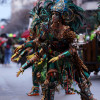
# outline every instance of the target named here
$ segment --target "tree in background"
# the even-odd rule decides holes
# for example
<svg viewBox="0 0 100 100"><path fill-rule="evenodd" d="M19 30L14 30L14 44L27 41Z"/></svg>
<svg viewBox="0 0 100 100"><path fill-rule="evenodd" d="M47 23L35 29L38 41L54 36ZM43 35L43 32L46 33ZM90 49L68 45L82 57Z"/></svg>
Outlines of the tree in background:
<svg viewBox="0 0 100 100"><path fill-rule="evenodd" d="M20 33L24 31L28 26L29 20L29 14L30 16L29 11L31 11L27 9L23 9L18 12L14 13L11 17L10 21L5 27L2 31L2 33L16 33L14 32Z"/></svg>
<svg viewBox="0 0 100 100"><path fill-rule="evenodd" d="M86 21L84 22L85 24L84 26L83 24L83 28L82 26L78 31L78 33L82 33L86 32L87 33L88 32L89 33L93 30L97 28L100 24L100 1L98 2L99 6L98 4L98 9L94 10L88 10L84 12L84 17L85 15Z"/></svg>

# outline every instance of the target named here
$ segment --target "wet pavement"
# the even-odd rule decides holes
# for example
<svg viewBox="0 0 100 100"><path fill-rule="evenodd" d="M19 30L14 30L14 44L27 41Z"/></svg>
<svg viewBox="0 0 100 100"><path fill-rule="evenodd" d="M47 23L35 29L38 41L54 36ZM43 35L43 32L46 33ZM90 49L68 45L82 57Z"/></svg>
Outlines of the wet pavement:
<svg viewBox="0 0 100 100"><path fill-rule="evenodd" d="M19 65L18 65L14 63L10 63L12 64L5 66L6 65L1 65L0 63L0 100L40 100L42 96L43 95L33 97L33 96L31 97L27 96L27 94L30 90L32 86L32 72L31 68L28 68L23 74L23 75L21 74L17 79L16 75L16 72L20 70L17 69L19 69ZM92 72L91 76L91 80L92 84L91 90L94 95L95 98L97 98L97 100L100 100L100 72L99 75L94 75ZM60 89L60 93L56 93L55 100L80 100L80 95L77 94L73 95L65 95L64 90ZM78 87L73 85L74 88L76 88Z"/></svg>

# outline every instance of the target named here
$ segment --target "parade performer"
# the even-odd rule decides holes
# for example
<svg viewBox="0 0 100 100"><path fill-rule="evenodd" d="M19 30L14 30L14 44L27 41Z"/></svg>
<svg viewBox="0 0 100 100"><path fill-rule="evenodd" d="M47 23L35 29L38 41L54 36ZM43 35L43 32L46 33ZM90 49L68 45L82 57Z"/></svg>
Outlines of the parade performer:
<svg viewBox="0 0 100 100"><path fill-rule="evenodd" d="M65 88L67 87L66 84L66 83L70 84L71 80L75 80L77 83L81 91L80 92L81 96L81 100L95 100L97 99L93 98L93 95L90 90L90 86L91 84L89 79L89 75L87 67L83 64L82 60L78 56L76 48L73 45L74 39L76 38L76 34L75 32L79 27L81 24L81 20L83 17L80 12L83 11L83 10L74 4L73 4L72 0L59 0L55 2L55 3L51 8L52 13L50 14L48 10L44 9L45 15L50 15L53 17L48 17L49 20L42 21L40 25L39 31L40 35L35 38L35 39L28 42L15 49L15 52L21 51L29 47L31 47L36 50L29 60L27 60L25 64L23 64L20 70L20 72L23 72L26 68L32 64L34 64L37 71L37 76L40 81L39 81L42 87L43 85L43 95L42 100L54 100L54 96L55 92L56 89L59 84ZM65 75L69 76L64 79L65 81L66 79L65 83L62 82L63 78ZM70 86L69 84L69 88L72 89ZM43 75L42 73L44 73L44 77Z"/></svg>
<svg viewBox="0 0 100 100"><path fill-rule="evenodd" d="M21 62L21 65L25 63L27 58L27 60L30 59L30 55L33 56L31 55L34 51L31 44L27 45L30 47L26 49L25 50L16 52L12 57L11 60L14 62ZM39 94L39 85L37 81L37 76L36 75L37 71L34 71L34 64L27 67L31 67L32 65L32 81L33 85L31 91L26 95L31 96L38 96ZM36 37L37 33L36 35L37 31L36 33L36 26L35 28L33 24L32 24L29 30L30 30L30 36L27 38L26 43L32 40ZM36 6L31 10L30 15L31 13L31 17L34 17L32 19L32 23L35 23L35 18L37 18L37 16L36 11L38 11L40 9L34 9L36 8ZM22 59L24 59L22 63L20 60ZM39 3L36 5L38 6L41 4ZM17 78L19 75L19 73L17 73ZM33 10L37 10L35 11ZM17 55L17 59L16 57Z"/></svg>
<svg viewBox="0 0 100 100"><path fill-rule="evenodd" d="M15 52L15 54L12 57L11 59L13 62L19 62L20 61L20 59L23 59L24 56L24 60L26 56L28 61L28 59L32 58L33 55L34 55L34 52L35 52L36 48L34 48L32 47L32 41L31 40L33 40L35 37L39 35L39 27L40 27L40 24L42 22L42 20L46 20L46 19L43 19L43 17L45 17L44 13L43 13L44 9L42 9L42 6L40 7L40 6L42 2L39 1L36 6L31 10L30 14L33 16L33 21L32 21L32 24L30 29L30 36L27 38L27 40L26 40L26 44L27 42L31 41L30 43L27 44L26 49L20 50L19 51ZM37 75L36 74L39 72L37 70L36 71L34 66L37 66L33 64L33 65L31 64L26 68L25 69L23 68L25 70L31 66L32 66L32 80L33 80L33 87L32 87L32 90L28 93L28 96L38 96L39 95L39 85L37 81ZM48 1L47 1L44 3L45 5L45 9L48 10L47 6L48 6L48 4L46 4L46 2L48 3ZM17 78L19 75L20 72L17 73ZM42 15L40 19L40 14L42 12ZM52 4L52 2L49 1L50 2L49 4L50 5L50 3ZM44 59L45 59L45 55L44 55ZM21 70L22 68L20 68ZM24 62L25 63L26 61ZM30 52L30 51L32 51ZM42 59L42 60L44 60ZM47 15L46 15L47 16Z"/></svg>

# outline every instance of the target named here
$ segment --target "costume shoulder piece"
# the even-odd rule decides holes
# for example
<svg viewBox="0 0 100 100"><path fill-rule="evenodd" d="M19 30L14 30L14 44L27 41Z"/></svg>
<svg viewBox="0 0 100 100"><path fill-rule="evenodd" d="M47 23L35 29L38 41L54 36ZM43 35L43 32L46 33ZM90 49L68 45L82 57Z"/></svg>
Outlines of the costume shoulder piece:
<svg viewBox="0 0 100 100"><path fill-rule="evenodd" d="M63 37L67 39L67 42L72 43L73 41L76 37L76 33L75 32L71 30L69 26L67 26L66 25L65 30L63 34Z"/></svg>

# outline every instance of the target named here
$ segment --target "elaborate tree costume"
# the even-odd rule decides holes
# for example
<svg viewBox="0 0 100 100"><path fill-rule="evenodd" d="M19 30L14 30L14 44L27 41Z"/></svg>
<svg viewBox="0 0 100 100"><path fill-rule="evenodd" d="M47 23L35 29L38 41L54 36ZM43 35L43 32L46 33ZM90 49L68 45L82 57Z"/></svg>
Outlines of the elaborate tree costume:
<svg viewBox="0 0 100 100"><path fill-rule="evenodd" d="M79 13L83 10L74 4L73 4L72 0L59 0L54 2L50 1L45 1L44 3L44 7L43 4L40 8L38 16L35 20L38 24L35 24L33 27L39 31L35 31L35 32L40 34L36 36L36 38L30 41L25 43L19 47L15 49L16 54L21 54L23 50L26 51L24 50L31 48L35 52L31 52L34 53L28 56L29 59L25 62L27 63L23 64L18 73L19 75L21 71L22 72L31 65L35 64L34 65L34 70L36 77L33 77L40 83L42 87L43 96L42 100L54 100L54 94L56 89L59 84L64 88L67 90L67 86L70 90L74 90L71 88L71 84L72 80L75 80L77 83L81 91L80 93L81 95L81 99L84 100L95 100L90 90L90 86L91 84L89 80L89 76L87 67L83 64L82 60L80 59L74 46L72 45L76 36L75 32L79 27L81 25L82 15ZM11 58L14 59L15 55Z"/></svg>

